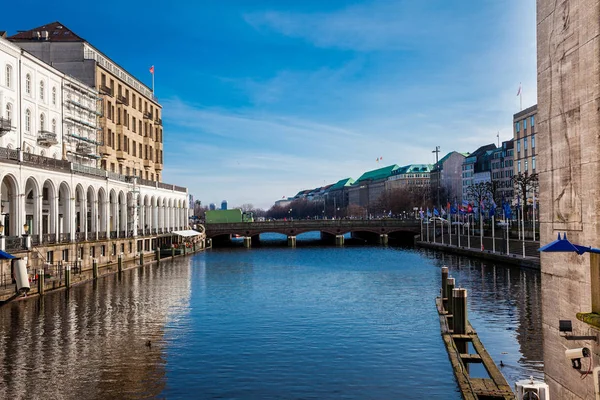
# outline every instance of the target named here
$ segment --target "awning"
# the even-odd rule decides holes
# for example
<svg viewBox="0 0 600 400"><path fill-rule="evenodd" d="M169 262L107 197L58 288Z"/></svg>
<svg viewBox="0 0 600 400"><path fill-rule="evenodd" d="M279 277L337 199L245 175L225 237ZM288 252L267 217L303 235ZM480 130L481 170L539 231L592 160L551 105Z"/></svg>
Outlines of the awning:
<svg viewBox="0 0 600 400"><path fill-rule="evenodd" d="M15 259L16 257L8 253L1 250L0 251L0 259Z"/></svg>
<svg viewBox="0 0 600 400"><path fill-rule="evenodd" d="M184 230L180 231L174 231L170 233L175 234L184 237L188 237L201 235L201 233L197 231L193 230Z"/></svg>

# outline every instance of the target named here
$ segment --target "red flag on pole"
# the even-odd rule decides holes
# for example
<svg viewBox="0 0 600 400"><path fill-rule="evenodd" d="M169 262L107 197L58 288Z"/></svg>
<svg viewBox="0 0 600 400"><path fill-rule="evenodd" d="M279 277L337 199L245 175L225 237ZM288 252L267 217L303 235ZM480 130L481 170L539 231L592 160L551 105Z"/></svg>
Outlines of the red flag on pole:
<svg viewBox="0 0 600 400"><path fill-rule="evenodd" d="M149 70L151 74L154 74L154 65L152 65Z"/></svg>

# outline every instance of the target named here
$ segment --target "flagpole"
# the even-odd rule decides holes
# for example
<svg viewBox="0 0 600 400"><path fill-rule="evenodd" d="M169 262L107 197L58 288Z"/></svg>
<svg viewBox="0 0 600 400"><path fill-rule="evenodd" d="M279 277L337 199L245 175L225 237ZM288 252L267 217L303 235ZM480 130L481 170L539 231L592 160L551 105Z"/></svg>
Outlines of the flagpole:
<svg viewBox="0 0 600 400"><path fill-rule="evenodd" d="M495 253L495 247L496 249L495 242L495 215L492 215L492 241L493 247L492 252Z"/></svg>
<svg viewBox="0 0 600 400"><path fill-rule="evenodd" d="M457 226L457 233L458 241L457 239L458 247L460 247L460 245L461 231L460 233L461 224L458 223ZM459 215L459 211L457 209L457 222L459 222L458 219Z"/></svg>
<svg viewBox="0 0 600 400"><path fill-rule="evenodd" d="M444 237L443 224L443 220L440 220L441 228L441 243L443 246L444 242Z"/></svg>
<svg viewBox="0 0 600 400"><path fill-rule="evenodd" d="M524 202L521 203L521 213L522 231L522 244L523 258L525 258L525 244L524 219Z"/></svg>
<svg viewBox="0 0 600 400"><path fill-rule="evenodd" d="M482 205L480 201L480 241L481 251L485 250L484 249L483 238L483 222Z"/></svg>
<svg viewBox="0 0 600 400"><path fill-rule="evenodd" d="M467 223L468 241L468 246L469 250L471 248L470 237L471 224L470 219L471 221L470 215L472 214L467 214L467 218L468 222Z"/></svg>
<svg viewBox="0 0 600 400"><path fill-rule="evenodd" d="M535 226L536 220L536 205L535 200L536 202L535 193L535 186L533 189L533 240L535 243L536 239L536 224Z"/></svg>

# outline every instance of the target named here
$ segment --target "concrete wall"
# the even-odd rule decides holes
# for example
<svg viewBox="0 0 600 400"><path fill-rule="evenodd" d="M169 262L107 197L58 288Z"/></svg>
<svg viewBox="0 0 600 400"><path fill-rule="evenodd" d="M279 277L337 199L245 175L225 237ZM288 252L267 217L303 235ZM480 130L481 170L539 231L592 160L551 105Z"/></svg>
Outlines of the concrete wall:
<svg viewBox="0 0 600 400"><path fill-rule="evenodd" d="M600 0L537 0L538 93L537 150L539 155L537 168L540 180L540 224L542 245L555 240L558 232L566 232L573 243L600 248L600 199L598 187L600 180L600 42ZM592 287L589 255L579 256L568 253L542 253L541 258L545 374L554 400L594 399L593 380L591 376L584 380L565 357L565 349L586 346L594 352L594 365L599 365L598 346L591 341L568 341L559 336L559 319L573 320L574 335L584 335L598 332L590 326L576 319L576 313L592 311ZM588 366L588 360L583 360L584 367Z"/></svg>

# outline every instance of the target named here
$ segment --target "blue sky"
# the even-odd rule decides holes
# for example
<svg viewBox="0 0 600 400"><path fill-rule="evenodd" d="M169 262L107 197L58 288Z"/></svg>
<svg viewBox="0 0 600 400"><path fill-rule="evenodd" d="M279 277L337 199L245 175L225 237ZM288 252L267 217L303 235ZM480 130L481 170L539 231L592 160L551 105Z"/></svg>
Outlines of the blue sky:
<svg viewBox="0 0 600 400"><path fill-rule="evenodd" d="M431 151L439 145L443 155L452 150L464 152L495 141L497 131L502 141L512 138L512 115L519 110L518 87L523 82L523 108L536 104L535 0L419 0L328 1L240 0L177 2L154 1L44 2L33 0L25 13L15 1L4 6L6 18L0 26L11 34L57 20L76 32L147 84L152 84L148 66L155 65L156 93L163 107L165 154L163 181L187 186L195 198L206 204L227 199L231 207L247 202L266 209L283 196L292 196L302 189L318 187L347 177L358 178L363 172L390 164L432 163L435 159Z"/></svg>

